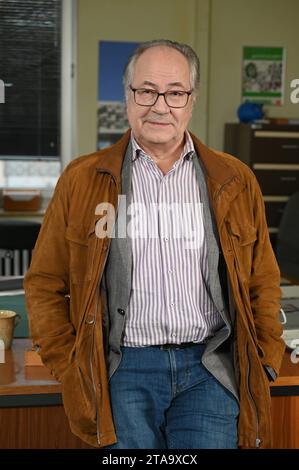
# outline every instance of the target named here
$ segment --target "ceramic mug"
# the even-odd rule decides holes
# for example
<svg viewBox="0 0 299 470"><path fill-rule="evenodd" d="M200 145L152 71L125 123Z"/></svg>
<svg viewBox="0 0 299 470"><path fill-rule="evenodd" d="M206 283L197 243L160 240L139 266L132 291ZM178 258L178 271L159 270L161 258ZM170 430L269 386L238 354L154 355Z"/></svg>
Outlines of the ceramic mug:
<svg viewBox="0 0 299 470"><path fill-rule="evenodd" d="M280 320L282 325L285 325L287 322L287 318L285 313L283 309L281 307L280 310L280 314L282 319Z"/></svg>
<svg viewBox="0 0 299 470"><path fill-rule="evenodd" d="M19 324L21 320L21 316L15 312L14 311L6 310L0 310L0 339L2 339L3 340L5 349L10 349L11 347L12 342L14 333L14 328Z"/></svg>

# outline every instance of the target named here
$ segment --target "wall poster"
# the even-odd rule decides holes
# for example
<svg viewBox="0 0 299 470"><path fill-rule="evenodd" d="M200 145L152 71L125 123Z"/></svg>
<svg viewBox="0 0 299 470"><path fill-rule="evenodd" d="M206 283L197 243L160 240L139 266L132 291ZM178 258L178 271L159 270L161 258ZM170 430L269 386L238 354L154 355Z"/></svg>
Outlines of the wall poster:
<svg viewBox="0 0 299 470"><path fill-rule="evenodd" d="M98 95L97 116L97 149L106 147L116 142L129 127L126 113L125 104L124 89L122 80L124 68L131 54L140 43L134 42L100 41L99 44Z"/></svg>
<svg viewBox="0 0 299 470"><path fill-rule="evenodd" d="M242 101L252 101L256 103L261 103L279 106L283 104L284 94L284 79L285 57L285 49L282 47L243 47L242 82Z"/></svg>

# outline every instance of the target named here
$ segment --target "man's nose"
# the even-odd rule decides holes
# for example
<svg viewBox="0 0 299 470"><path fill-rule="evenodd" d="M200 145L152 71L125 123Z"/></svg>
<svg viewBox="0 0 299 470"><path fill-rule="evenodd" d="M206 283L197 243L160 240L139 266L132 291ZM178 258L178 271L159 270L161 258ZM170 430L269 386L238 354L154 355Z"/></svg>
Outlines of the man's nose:
<svg viewBox="0 0 299 470"><path fill-rule="evenodd" d="M152 107L153 110L160 113L165 113L169 112L169 107L167 104L163 95L159 95L157 100L155 104Z"/></svg>

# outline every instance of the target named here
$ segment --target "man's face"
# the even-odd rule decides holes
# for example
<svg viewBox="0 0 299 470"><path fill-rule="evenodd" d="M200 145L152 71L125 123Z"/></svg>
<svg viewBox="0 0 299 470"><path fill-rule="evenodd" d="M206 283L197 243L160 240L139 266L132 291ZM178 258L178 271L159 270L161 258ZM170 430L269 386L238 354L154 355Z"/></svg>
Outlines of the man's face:
<svg viewBox="0 0 299 470"><path fill-rule="evenodd" d="M128 117L134 136L140 145L146 150L154 150L158 148L170 149L177 144L178 146L183 140L185 131L192 115L192 98L191 95L185 108L172 108L167 105L163 96L160 96L155 105L148 107L144 107L136 104L134 100L134 95L132 91L128 89L127 106L127 111ZM190 73L188 61L179 51L165 46L156 46L145 51L136 61L131 86L134 88L145 88L157 91L162 93L168 91L190 91L191 87L190 80Z"/></svg>

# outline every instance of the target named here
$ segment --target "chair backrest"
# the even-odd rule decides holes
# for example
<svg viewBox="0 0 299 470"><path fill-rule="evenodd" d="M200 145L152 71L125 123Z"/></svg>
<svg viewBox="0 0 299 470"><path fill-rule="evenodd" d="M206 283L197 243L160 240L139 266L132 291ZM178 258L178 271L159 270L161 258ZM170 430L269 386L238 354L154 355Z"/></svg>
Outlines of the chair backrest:
<svg viewBox="0 0 299 470"><path fill-rule="evenodd" d="M299 281L299 191L291 196L285 207L280 223L276 247L276 254L280 269L283 276L294 281Z"/></svg>
<svg viewBox="0 0 299 470"><path fill-rule="evenodd" d="M41 224L33 221L21 220L2 219L0 222L0 276L11 276L24 275L29 267L33 249L38 236Z"/></svg>

